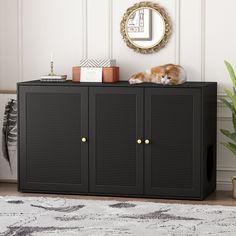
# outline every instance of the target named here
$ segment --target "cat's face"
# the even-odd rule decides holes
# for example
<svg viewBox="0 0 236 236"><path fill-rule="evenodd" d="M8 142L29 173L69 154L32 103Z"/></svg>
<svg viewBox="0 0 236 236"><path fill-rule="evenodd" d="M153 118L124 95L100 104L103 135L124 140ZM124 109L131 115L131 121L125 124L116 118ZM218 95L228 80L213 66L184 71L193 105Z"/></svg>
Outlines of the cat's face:
<svg viewBox="0 0 236 236"><path fill-rule="evenodd" d="M152 73L159 77L160 80L162 84L168 85L175 85L179 83L180 75L180 69L174 65L165 65L167 66L163 66L154 68L153 69Z"/></svg>
<svg viewBox="0 0 236 236"><path fill-rule="evenodd" d="M167 75L163 75L161 79L162 84L171 85L175 85L179 83L179 78L172 75L168 73L165 74Z"/></svg>

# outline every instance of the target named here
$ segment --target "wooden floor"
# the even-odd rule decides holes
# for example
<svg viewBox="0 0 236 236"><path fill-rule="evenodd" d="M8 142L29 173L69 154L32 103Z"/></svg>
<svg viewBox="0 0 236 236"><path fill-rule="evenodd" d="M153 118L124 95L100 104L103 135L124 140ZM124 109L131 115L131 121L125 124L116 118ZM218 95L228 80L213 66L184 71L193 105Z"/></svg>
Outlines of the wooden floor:
<svg viewBox="0 0 236 236"><path fill-rule="evenodd" d="M151 202L168 203L189 204L200 204L219 205L236 206L236 199L233 199L232 196L231 192L227 191L218 191L212 194L207 198L203 201L185 200L174 200L158 199L136 198L113 197L111 197L91 196L77 195L69 195L47 194L41 194L25 193L21 193L17 191L17 184L4 183L0 183L0 196L19 196L28 197L32 196L49 197L62 197L74 199L78 199L103 200L108 200L129 201L134 201Z"/></svg>

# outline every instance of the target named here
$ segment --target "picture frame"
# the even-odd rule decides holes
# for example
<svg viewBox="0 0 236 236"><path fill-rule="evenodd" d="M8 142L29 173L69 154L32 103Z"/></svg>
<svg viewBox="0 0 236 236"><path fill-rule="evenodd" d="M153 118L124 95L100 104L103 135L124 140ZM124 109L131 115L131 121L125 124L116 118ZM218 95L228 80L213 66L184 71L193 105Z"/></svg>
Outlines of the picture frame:
<svg viewBox="0 0 236 236"><path fill-rule="evenodd" d="M127 26L127 31L129 35L130 39L137 41L146 41L152 40L152 10L150 9L140 8L132 13L128 19Z"/></svg>

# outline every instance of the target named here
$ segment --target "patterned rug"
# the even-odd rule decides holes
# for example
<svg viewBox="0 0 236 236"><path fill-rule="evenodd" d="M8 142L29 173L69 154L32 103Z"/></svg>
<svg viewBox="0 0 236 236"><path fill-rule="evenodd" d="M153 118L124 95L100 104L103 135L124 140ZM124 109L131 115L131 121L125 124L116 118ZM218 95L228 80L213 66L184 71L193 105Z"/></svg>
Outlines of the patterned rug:
<svg viewBox="0 0 236 236"><path fill-rule="evenodd" d="M59 235L67 236L74 235L92 235L96 236L115 235L134 235L153 236L158 235L162 236L169 235L236 235L236 208L223 206L195 205L165 204L145 202L125 202L71 199L59 198L45 198L33 197L29 198L17 197L0 197L0 235L9 236L26 236L30 235L34 236Z"/></svg>

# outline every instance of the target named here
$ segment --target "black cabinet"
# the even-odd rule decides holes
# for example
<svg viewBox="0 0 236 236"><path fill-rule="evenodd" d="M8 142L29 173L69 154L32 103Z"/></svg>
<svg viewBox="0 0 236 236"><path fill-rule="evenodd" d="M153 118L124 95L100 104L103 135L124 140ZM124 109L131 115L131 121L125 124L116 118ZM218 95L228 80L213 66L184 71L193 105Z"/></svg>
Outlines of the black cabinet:
<svg viewBox="0 0 236 236"><path fill-rule="evenodd" d="M61 192L60 191L78 192L82 191L84 192L88 191L88 143L81 143L81 136L88 136L88 88L51 86L20 86L18 91L19 107L19 134L19 141L18 145L19 157L19 185L20 189Z"/></svg>
<svg viewBox="0 0 236 236"><path fill-rule="evenodd" d="M107 193L142 194L143 190L143 148L139 145L136 144L137 137L143 137L143 88L109 88L91 87L89 93L89 140L90 152L89 157L90 187L90 191L96 193Z"/></svg>
<svg viewBox="0 0 236 236"><path fill-rule="evenodd" d="M200 167L201 161L199 157L201 156L201 145L200 141L201 127L201 91L196 89L187 89L183 90L175 88L169 89L156 89L148 88L145 94L145 136L151 143L145 146L145 193L149 195L155 195L166 196L170 195L182 197L183 196L189 197L194 196L200 196Z"/></svg>
<svg viewBox="0 0 236 236"><path fill-rule="evenodd" d="M215 189L216 179L216 83L188 83L178 86L165 86L150 84L131 86L126 82L121 82L114 84L106 84L86 83L76 84L69 82L58 84L42 83L37 81L18 83L19 139L18 145L19 159L19 190L25 192L46 192L136 196L195 199L202 199Z"/></svg>

